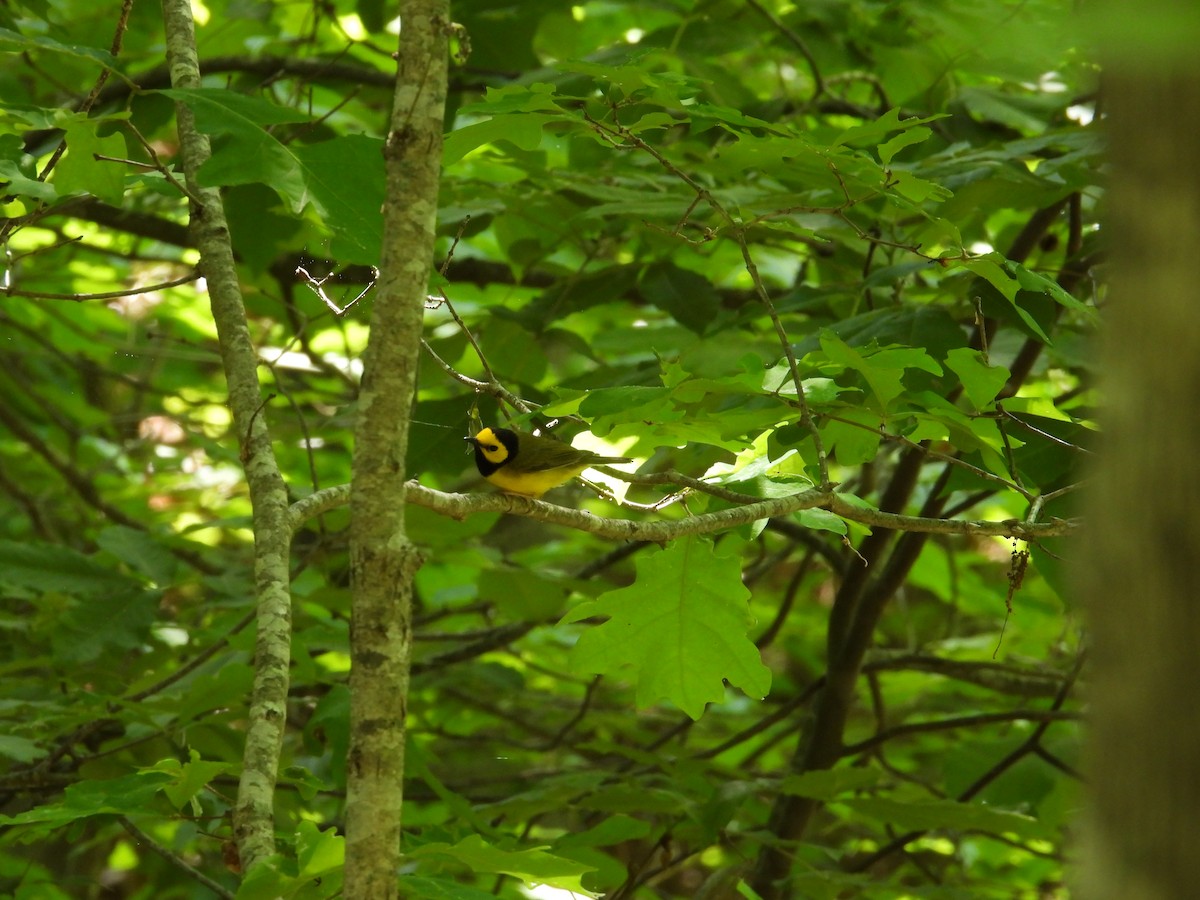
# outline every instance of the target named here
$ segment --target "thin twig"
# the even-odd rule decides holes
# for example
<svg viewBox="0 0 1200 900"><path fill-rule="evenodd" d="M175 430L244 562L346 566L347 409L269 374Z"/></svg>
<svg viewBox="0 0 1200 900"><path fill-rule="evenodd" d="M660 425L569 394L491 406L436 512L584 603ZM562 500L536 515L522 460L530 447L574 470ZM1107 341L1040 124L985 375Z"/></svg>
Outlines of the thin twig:
<svg viewBox="0 0 1200 900"><path fill-rule="evenodd" d="M454 255L456 249L472 217L467 214L461 222L446 256L442 264L439 268L439 274L445 277Z"/></svg>
<svg viewBox="0 0 1200 900"><path fill-rule="evenodd" d="M350 301L343 306L339 306L325 293L324 284L335 276L332 272L321 278L317 278L309 273L303 266L297 266L294 273L302 278L304 282L336 316L341 317L354 306L375 286L379 271L374 267L370 267L373 274L372 279L362 291Z"/></svg>
<svg viewBox="0 0 1200 900"><path fill-rule="evenodd" d="M1051 492L1044 494L1041 498L1044 503L1082 488L1086 482L1077 482Z"/></svg>
<svg viewBox="0 0 1200 900"><path fill-rule="evenodd" d="M712 209L726 221L742 254L745 267L753 282L756 294L770 318L785 355L797 396L796 402L801 414L801 423L811 434L816 454L821 488L829 489L828 461L822 438L809 409L797 361L789 338L754 262L745 235L745 226L728 212L711 192L636 134L618 123L611 125L600 122L585 112L584 119L599 133L607 137L614 145L624 142L650 155L668 172L685 183Z"/></svg>
<svg viewBox="0 0 1200 900"><path fill-rule="evenodd" d="M814 92L811 100L815 101L826 92L826 85L815 57L803 39L767 9L756 0L746 0L747 4L765 18L783 35L792 43L808 63L814 84Z"/></svg>
<svg viewBox="0 0 1200 900"><path fill-rule="evenodd" d="M750 726L721 743L694 754L695 759L711 759L738 745L747 741L778 723L792 718L796 710L805 705L815 696L825 682L823 677L813 682L802 692ZM793 722L789 727L789 731L796 727Z"/></svg>
<svg viewBox="0 0 1200 900"><path fill-rule="evenodd" d="M589 709L595 692L602 680L602 676L596 675L586 687L584 695L577 710L567 722L542 746L535 748L537 752L545 752L555 749L563 743L566 737L584 717Z"/></svg>
<svg viewBox="0 0 1200 900"><path fill-rule="evenodd" d="M913 441L906 437L883 431L854 420L828 413L821 413L820 418L834 421L874 433L884 440L895 443L923 454L932 459L937 459L971 472L979 478L1000 484L1018 493L1026 499L1032 501L1034 494L1021 485L968 463L959 457L937 451Z"/></svg>
<svg viewBox="0 0 1200 900"><path fill-rule="evenodd" d="M459 372L439 355L423 337L421 343L422 347L430 356L438 366L455 380L471 388L477 392L491 394L523 412L531 412L540 405L525 400L507 389L502 384L495 380L488 382L478 380Z"/></svg>
<svg viewBox="0 0 1200 900"><path fill-rule="evenodd" d="M197 280L200 276L198 272L194 270L186 276L163 283L116 291L104 292L69 294L23 290L8 288L3 291L6 295L34 299L60 300L78 302L115 299L146 294L181 286Z"/></svg>
<svg viewBox="0 0 1200 900"><path fill-rule="evenodd" d="M495 385L499 385L499 381L490 366L482 349L473 335L455 309L444 289L439 288L439 297L430 296L427 300L427 308L434 309L444 306L469 342L479 361L482 369L489 382ZM517 407L523 412L530 412L529 408L522 405Z"/></svg>
<svg viewBox="0 0 1200 900"><path fill-rule="evenodd" d="M1027 422L1005 409L1000 401L996 405L999 413L1004 417L1015 422L1033 433L1062 447L1083 453L1091 455L1093 451L1057 437Z"/></svg>
<svg viewBox="0 0 1200 900"><path fill-rule="evenodd" d="M152 167L161 173L165 179L199 209L204 207L199 199L188 189L186 185L177 179L166 164L160 159L156 150L132 122L127 121L123 124L132 132L152 161Z"/></svg>
<svg viewBox="0 0 1200 900"><path fill-rule="evenodd" d="M125 816L119 816L118 820L124 829L134 837L175 867L225 900L234 900L234 893L228 890L189 864L180 857L149 836L135 825Z"/></svg>
<svg viewBox="0 0 1200 900"><path fill-rule="evenodd" d="M980 351L982 354L984 364L990 367L986 319L982 307L982 301L978 295L973 298L973 305L975 313L975 325L980 343Z"/></svg>
<svg viewBox="0 0 1200 900"><path fill-rule="evenodd" d="M1024 721L1048 722L1077 720L1081 718L1080 714L1058 710L1030 710L1026 709L964 716L904 724L879 731L866 740L844 746L843 756L855 756L874 749L898 737L964 728L972 728L986 725Z"/></svg>
<svg viewBox="0 0 1200 900"><path fill-rule="evenodd" d="M255 620L255 614L253 610L232 626L226 634L166 677L142 690L116 701L123 704L138 703L166 689L197 669L229 644L230 639L243 630Z"/></svg>
<svg viewBox="0 0 1200 900"><path fill-rule="evenodd" d="M810 411L792 344L752 258L743 229L737 229L736 239L742 254L745 266L751 277L758 295L771 320L777 336L787 358L801 416L801 424L811 433L817 458L821 489L831 488L829 476L827 455L820 432Z"/></svg>
<svg viewBox="0 0 1200 900"><path fill-rule="evenodd" d="M1030 737L1000 760L957 796L956 800L965 803L972 799L1002 774L1027 755L1035 753L1046 731L1057 719L1047 719L1041 721ZM925 834L926 830L916 830L901 835L870 855L854 860L853 864L846 867L848 872L859 872L868 870L880 861L903 848L912 841ZM1075 665L1061 686L1047 712L1057 712L1062 708L1085 662L1086 654L1081 653L1077 659Z"/></svg>
<svg viewBox="0 0 1200 900"><path fill-rule="evenodd" d="M114 57L119 56L134 0L123 0L122 6L110 48L110 54ZM129 81L124 75L106 66L101 71L91 90L77 111L86 116L95 103L111 74L115 72L124 80ZM38 175L38 180L45 182L67 149L65 138L59 143Z"/></svg>

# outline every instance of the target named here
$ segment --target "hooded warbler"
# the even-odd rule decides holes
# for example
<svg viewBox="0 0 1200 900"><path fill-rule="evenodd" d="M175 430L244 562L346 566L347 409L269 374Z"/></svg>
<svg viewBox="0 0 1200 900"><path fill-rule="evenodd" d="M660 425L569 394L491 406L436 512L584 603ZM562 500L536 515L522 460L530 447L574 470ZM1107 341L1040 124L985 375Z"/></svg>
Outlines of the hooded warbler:
<svg viewBox="0 0 1200 900"><path fill-rule="evenodd" d="M595 465L631 462L629 458L604 456L576 448L555 439L498 427L481 429L474 437L464 438L473 445L476 465L481 476L505 492L535 498L560 485Z"/></svg>

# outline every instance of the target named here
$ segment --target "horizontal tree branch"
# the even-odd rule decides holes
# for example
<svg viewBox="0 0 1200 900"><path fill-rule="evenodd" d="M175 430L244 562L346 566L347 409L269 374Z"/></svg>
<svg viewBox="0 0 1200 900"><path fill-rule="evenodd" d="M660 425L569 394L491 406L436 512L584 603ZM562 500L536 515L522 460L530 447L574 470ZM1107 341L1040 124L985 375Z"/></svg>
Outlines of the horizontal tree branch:
<svg viewBox="0 0 1200 900"><path fill-rule="evenodd" d="M863 672L925 672L968 683L997 692L1026 697L1054 697L1067 674L1046 667L1020 666L1007 663L946 658L930 653L875 648L868 651L863 668Z"/></svg>
<svg viewBox="0 0 1200 900"><path fill-rule="evenodd" d="M1026 709L973 715L910 723L883 730L869 738L854 744L846 745L842 751L845 756L859 755L898 737L909 735L1019 721L1034 721L1044 723L1060 721L1078 720L1081 716L1077 712L1057 710L1034 710Z"/></svg>
<svg viewBox="0 0 1200 900"><path fill-rule="evenodd" d="M695 534L710 534L760 520L812 509L825 509L844 519L865 525L907 532L1008 537L1031 541L1068 535L1078 527L1078 521L1055 518L1036 524L1015 519L989 521L929 518L894 514L853 504L842 495L814 489L682 519L667 521L645 521L604 517L538 500L502 493L459 494L440 492L411 481L406 483L407 501L459 520L476 513L500 512L523 516L593 534L610 540L634 540L660 543ZM292 529L297 529L310 518L346 504L349 494L348 484L321 491L293 504L290 511Z"/></svg>

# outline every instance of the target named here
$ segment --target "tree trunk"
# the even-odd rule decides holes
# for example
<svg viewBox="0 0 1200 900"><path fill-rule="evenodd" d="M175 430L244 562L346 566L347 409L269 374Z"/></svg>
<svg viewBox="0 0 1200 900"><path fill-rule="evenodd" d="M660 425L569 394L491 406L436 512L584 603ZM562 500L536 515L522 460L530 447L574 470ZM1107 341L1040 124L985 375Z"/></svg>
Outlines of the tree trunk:
<svg viewBox="0 0 1200 900"><path fill-rule="evenodd" d="M1105 71L1114 174L1110 220L1114 270L1103 368L1105 450L1092 493L1079 582L1091 615L1093 729L1090 754L1091 795L1080 879L1082 897L1167 900L1198 895L1200 856L1195 849L1200 793L1200 671L1195 659L1200 640L1200 498L1196 469L1200 430L1200 152L1200 73L1176 3L1137 7L1138 22L1119 22L1123 10L1113 7L1109 58Z"/></svg>
<svg viewBox="0 0 1200 900"><path fill-rule="evenodd" d="M380 275L360 396L351 492L351 548L352 600L350 700L351 734L347 768L345 896L349 900L388 900L397 896L404 766L405 722L412 635L412 580L421 560L405 529L405 464L425 302L433 257L448 61L448 0L410 0L401 4L402 29L392 116L385 148L387 180Z"/></svg>

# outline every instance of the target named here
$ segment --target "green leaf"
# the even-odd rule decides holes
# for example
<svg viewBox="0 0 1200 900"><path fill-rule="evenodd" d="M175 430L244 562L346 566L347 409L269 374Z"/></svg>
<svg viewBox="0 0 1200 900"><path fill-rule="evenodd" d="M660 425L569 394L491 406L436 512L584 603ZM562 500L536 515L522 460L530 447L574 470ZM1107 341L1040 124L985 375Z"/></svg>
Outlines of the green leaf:
<svg viewBox="0 0 1200 900"><path fill-rule="evenodd" d="M608 616L608 621L583 633L570 657L576 672L621 675L637 683L637 703L645 708L659 699L670 700L695 719L700 717L707 703L721 701L725 695L723 679L743 689L749 696L762 697L769 691L771 676L747 632L753 622L746 604L750 594L742 583L736 559L715 556L707 539L691 537L670 544L666 549L639 559L635 584L606 594L594 601L582 603L564 617L565 623L595 616Z"/></svg>
<svg viewBox="0 0 1200 900"><path fill-rule="evenodd" d="M305 183L311 192L312 203L334 238L330 251L342 262L372 265L379 262L383 224L382 208L384 196L383 142L377 138L352 134L317 143L295 147L295 156L304 174Z"/></svg>
<svg viewBox="0 0 1200 900"><path fill-rule="evenodd" d="M689 106L687 110L688 116L693 123L693 127L708 120L713 120L744 128L763 129L780 133L772 123L749 115L735 108L714 105L702 102L698 102Z"/></svg>
<svg viewBox="0 0 1200 900"><path fill-rule="evenodd" d="M877 149L881 162L886 166L890 164L893 158L900 150L924 141L932 135L932 131L924 127L914 127L879 145Z"/></svg>
<svg viewBox="0 0 1200 900"><path fill-rule="evenodd" d="M981 410L991 403L1007 382L1010 372L1005 367L992 365L985 361L982 352L968 348L958 348L947 353L946 365L957 374L969 399L977 410Z"/></svg>
<svg viewBox="0 0 1200 900"><path fill-rule="evenodd" d="M66 547L54 544L0 540L0 584L24 587L45 592L55 591L78 596L92 596L140 590L138 583L113 568Z"/></svg>
<svg viewBox="0 0 1200 900"><path fill-rule="evenodd" d="M99 547L145 576L153 583L163 586L169 585L178 568L178 560L154 533L120 525L105 527L97 536L96 542Z"/></svg>
<svg viewBox="0 0 1200 900"><path fill-rule="evenodd" d="M387 5L384 0L356 0L355 9L365 28L370 32L382 31L387 23Z"/></svg>
<svg viewBox="0 0 1200 900"><path fill-rule="evenodd" d="M419 741L410 740L407 745L405 761L405 774L408 779L423 781L445 806L454 818L477 831L486 831L488 827L484 819L469 800L446 786L431 770L427 753Z"/></svg>
<svg viewBox="0 0 1200 900"><path fill-rule="evenodd" d="M566 835L556 841L555 848L611 846L617 844L646 837L651 831L650 822L627 815L618 813L602 820L599 824L585 831Z"/></svg>
<svg viewBox="0 0 1200 900"><path fill-rule="evenodd" d="M324 876L341 868L345 858L344 840L332 826L321 831L312 821L303 821L298 825L296 833L296 851L300 877L310 879Z"/></svg>
<svg viewBox="0 0 1200 900"><path fill-rule="evenodd" d="M159 771L171 776L175 780L162 788L168 799L177 809L181 809L186 805L210 782L217 776L236 770L232 764L213 761L203 761L198 751L193 748L190 752L190 761L182 764L176 759L164 760L144 771Z"/></svg>
<svg viewBox="0 0 1200 900"><path fill-rule="evenodd" d="M555 98L556 88L552 82L535 82L527 86L522 84L511 84L500 87L487 86L484 100L462 106L457 112L461 115L494 115L519 112L561 111Z"/></svg>
<svg viewBox="0 0 1200 900"><path fill-rule="evenodd" d="M853 420L849 423L830 419L821 429L822 435L827 451L836 453L837 462L844 466L856 466L874 459L877 454L881 438L879 430L881 422L879 416L866 411L852 410L840 410L838 416Z"/></svg>
<svg viewBox="0 0 1200 900"><path fill-rule="evenodd" d="M56 655L64 661L83 662L94 660L107 650L118 649L131 650L144 643L156 614L161 593L156 590L146 590L141 587L82 599L63 616L53 639Z"/></svg>
<svg viewBox="0 0 1200 900"><path fill-rule="evenodd" d="M156 92L187 105L194 115L197 128L220 139L214 143L212 157L202 168L199 176L202 183L210 186L265 183L273 187L295 213L299 213L311 200L300 161L293 149L280 143L264 126L305 122L307 115L276 105L259 98L217 88L167 89Z"/></svg>
<svg viewBox="0 0 1200 900"><path fill-rule="evenodd" d="M0 735L0 755L21 763L29 763L44 755L45 751L34 741L13 735Z"/></svg>
<svg viewBox="0 0 1200 900"><path fill-rule="evenodd" d="M892 171L889 188L894 193L915 204L922 204L928 201L941 203L952 196L951 190L942 185L916 177L909 172L901 170Z"/></svg>
<svg viewBox="0 0 1200 900"><path fill-rule="evenodd" d="M307 116L256 98L222 89L169 89L158 92L189 105L201 130L216 137L212 158L201 168L200 179L205 185L220 186L260 183L269 184L296 214L311 206L334 235L343 260L370 264L378 261L383 187L382 141L360 135L347 135L328 141L307 145L284 145L263 126L293 123L306 120Z"/></svg>
<svg viewBox="0 0 1200 900"><path fill-rule="evenodd" d="M302 112L275 104L261 98L222 88L176 88L153 91L187 105L193 112L198 127L206 133L239 135L249 141L260 140L261 126L305 122L309 117Z"/></svg>
<svg viewBox="0 0 1200 900"><path fill-rule="evenodd" d="M42 805L12 816L0 815L0 824L16 825L21 824L48 823L57 827L79 819L102 814L125 814L142 812L150 802L172 780L168 774L151 770L112 779L81 781L66 787L61 801Z"/></svg>
<svg viewBox="0 0 1200 900"><path fill-rule="evenodd" d="M206 133L220 138L213 143L212 158L200 169L199 178L202 184L216 186L258 183L267 183L283 198L294 213L300 213L311 200L300 163L293 149L282 144L262 126L302 121L304 117L260 99L221 89L163 90L164 94L188 105L195 115L197 127Z"/></svg>
<svg viewBox="0 0 1200 900"><path fill-rule="evenodd" d="M899 108L892 108L881 116L866 123L849 128L831 143L835 146L846 144L859 146L877 143L885 135L895 131L911 129L948 116L950 114L940 114L927 117L912 117L901 120Z"/></svg>
<svg viewBox="0 0 1200 900"><path fill-rule="evenodd" d="M495 900L496 896L493 892L474 888L452 880L418 875L400 874L400 896L412 900Z"/></svg>
<svg viewBox="0 0 1200 900"><path fill-rule="evenodd" d="M1046 129L1047 123L1044 118L1027 110L1014 98L1007 97L997 91L982 87L967 87L962 88L959 93L959 100L969 112L982 119L996 122L1027 133L1038 134Z"/></svg>
<svg viewBox="0 0 1200 900"><path fill-rule="evenodd" d="M903 373L901 369L889 368L881 370L869 364L866 358L830 332L822 332L820 339L822 349L829 360L844 367L861 373L878 402L879 410L886 409L888 403L902 393L903 387L901 380Z"/></svg>
<svg viewBox="0 0 1200 900"><path fill-rule="evenodd" d="M283 870L288 863L281 855L273 855L257 862L244 877L235 896L236 900L290 900L304 884L292 875L286 874Z"/></svg>
<svg viewBox="0 0 1200 900"><path fill-rule="evenodd" d="M875 786L882 780L883 773L873 768L860 768L840 767L831 769L811 771L785 777L780 784L779 789L784 794L807 797L827 801L831 801L843 794Z"/></svg>
<svg viewBox="0 0 1200 900"><path fill-rule="evenodd" d="M1029 545L1032 563L1039 573L1063 602L1069 607L1075 602L1076 594L1069 566L1064 559L1065 548L1060 547L1064 540L1044 541Z"/></svg>
<svg viewBox="0 0 1200 900"><path fill-rule="evenodd" d="M1020 283L1007 272L996 260L986 257L980 257L961 261L960 265L988 282L1007 299L1020 318L1032 332L1048 344L1052 343L1049 338L1031 315L1017 303L1017 295L1021 288Z"/></svg>
<svg viewBox="0 0 1200 900"><path fill-rule="evenodd" d="M95 120L74 120L65 127L68 152L54 171L54 181L61 195L87 193L114 205L119 205L124 194L125 163L97 160L96 155L122 159L128 155L123 134L116 133L100 138L96 128L103 123Z"/></svg>
<svg viewBox="0 0 1200 900"><path fill-rule="evenodd" d="M1020 288L1019 283L1007 273L1003 267L995 260L987 257L980 257L961 261L961 265L978 276L983 278L999 291L1008 300L1013 303Z"/></svg>
<svg viewBox="0 0 1200 900"><path fill-rule="evenodd" d="M314 822L302 821L295 832L296 863L292 862L279 855L269 857L255 865L245 876L236 894L237 900L324 900L341 896L342 870L344 863L344 839L332 828L321 831Z"/></svg>
<svg viewBox="0 0 1200 900"><path fill-rule="evenodd" d="M643 292L655 305L671 314L674 319L698 335L704 333L713 323L720 309L720 297L707 279L700 275L669 263L659 263L650 267L642 277L641 286Z"/></svg>
<svg viewBox="0 0 1200 900"><path fill-rule="evenodd" d="M518 113L505 115L497 115L486 121L465 126L446 135L443 145L443 166L450 167L470 152L482 146L503 141L514 145L523 150L530 151L536 150L541 144L544 124L558 120L556 116L533 113Z"/></svg>
<svg viewBox="0 0 1200 900"><path fill-rule="evenodd" d="M589 392L579 405L579 413L590 420L612 416L619 421L628 421L630 413L636 418L661 419L665 415L659 411L670 408L671 388L632 385L601 389ZM600 438L606 435L593 429Z"/></svg>
<svg viewBox="0 0 1200 900"><path fill-rule="evenodd" d="M943 375L943 368L929 356L925 349L918 347L887 347L870 354L869 361L873 367L892 367L904 369L919 369L933 375L938 376Z"/></svg>
<svg viewBox="0 0 1200 900"><path fill-rule="evenodd" d="M478 835L472 835L452 845L444 843L427 843L408 852L410 858L448 857L466 866L474 872L506 874L531 884L542 884L594 898L600 896L584 889L580 882L581 875L595 871L595 867L548 853L543 849L504 850L487 843Z"/></svg>
<svg viewBox="0 0 1200 900"><path fill-rule="evenodd" d="M504 615L517 619L537 621L560 614L567 595L566 588L544 573L519 569L497 567L484 570L478 584L480 601L492 604Z"/></svg>
<svg viewBox="0 0 1200 900"><path fill-rule="evenodd" d="M827 358L834 363L861 373L878 402L877 409L883 411L905 390L902 380L905 369L916 368L939 376L942 372L941 367L920 348L893 348L867 353L861 353L847 344L831 331L826 330L821 333L820 344Z"/></svg>
<svg viewBox="0 0 1200 900"><path fill-rule="evenodd" d="M57 191L53 185L38 180L24 173L17 161L9 159L0 159L0 183L6 194L11 194L30 197L37 200L49 203L57 198ZM16 137L10 135L0 137Z"/></svg>
<svg viewBox="0 0 1200 900"><path fill-rule="evenodd" d="M949 349L963 345L965 331L944 309L923 306L915 308L892 308L877 310L840 320L827 329L853 347L897 345L922 349L933 358L942 358ZM812 334L797 344L797 353L806 353L819 347L819 334ZM926 264L922 264L912 272L927 268Z"/></svg>
<svg viewBox="0 0 1200 900"><path fill-rule="evenodd" d="M668 113L657 112L644 115L635 123L626 127L628 131L636 134L651 130L656 130L670 128L679 124L679 120L674 116Z"/></svg>
<svg viewBox="0 0 1200 900"><path fill-rule="evenodd" d="M1083 314L1088 322L1094 324L1098 322L1097 309L1076 298L1054 281L1017 263L1007 260L1004 264L1005 269L1013 276L1022 289L1046 294L1062 306Z"/></svg>
<svg viewBox="0 0 1200 900"><path fill-rule="evenodd" d="M350 741L349 727L350 711L350 699L348 687L344 684L336 684L319 700L307 725L307 730L310 737L320 734L322 739L320 743L326 748L326 752L331 761L330 779L339 787L345 784L345 760Z"/></svg>
<svg viewBox="0 0 1200 900"><path fill-rule="evenodd" d="M116 60L108 51L94 47L77 44L66 44L45 36L30 36L18 33L6 28L0 28L0 51L23 53L33 51L49 52L87 61L98 65L124 79L125 77L116 67Z"/></svg>
<svg viewBox="0 0 1200 900"><path fill-rule="evenodd" d="M847 535L848 528L845 520L827 510L814 508L798 511L794 516L800 524L807 528L829 532L841 535Z"/></svg>
<svg viewBox="0 0 1200 900"><path fill-rule="evenodd" d="M226 657L219 658L220 664L211 671L202 670L203 674L187 683L187 690L178 702L177 713L179 723L186 723L218 707L244 704L253 684L253 669L241 659Z"/></svg>
<svg viewBox="0 0 1200 900"><path fill-rule="evenodd" d="M331 789L331 785L311 772L305 767L292 765L294 766L286 766L280 771L279 782L294 787L299 795L307 801L311 801L320 791L327 791Z"/></svg>

